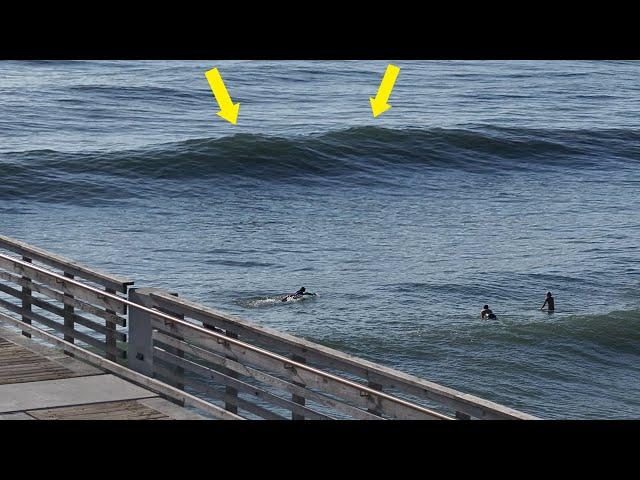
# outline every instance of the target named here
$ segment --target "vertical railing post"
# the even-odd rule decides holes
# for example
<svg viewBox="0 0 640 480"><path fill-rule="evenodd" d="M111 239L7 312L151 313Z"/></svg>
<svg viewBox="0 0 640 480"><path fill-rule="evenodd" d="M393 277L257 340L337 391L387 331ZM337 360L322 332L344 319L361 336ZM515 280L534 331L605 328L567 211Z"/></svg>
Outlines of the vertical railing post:
<svg viewBox="0 0 640 480"><path fill-rule="evenodd" d="M73 317L74 311L74 307L66 304L64 304L64 326L69 328L70 330L74 330L74 321ZM71 343L75 343L75 338L71 335L64 334L64 340ZM74 279L74 275L64 272L64 277ZM67 355L73 357L73 353L66 351L63 352ZM64 293L64 297L73 298L71 294Z"/></svg>
<svg viewBox="0 0 640 480"><path fill-rule="evenodd" d="M305 405L306 401L305 397L294 394L292 394L292 401L301 405ZM294 354L292 356L292 360L299 363L306 363L306 359L304 357ZM292 412L292 420L304 420L305 418L303 415ZM305 387L305 384L298 382L291 382L298 386Z"/></svg>
<svg viewBox="0 0 640 480"><path fill-rule="evenodd" d="M225 401L225 409L230 412L236 414L238 413L238 408L237 404L232 401ZM238 394L238 390L232 387L226 385L225 392L228 396L237 398ZM233 378L237 378L239 374L229 369L223 369L223 373ZM236 339L238 338L238 334L234 333L235 332L226 331L226 336ZM227 355L226 358L233 358Z"/></svg>
<svg viewBox="0 0 640 480"><path fill-rule="evenodd" d="M152 326L149 314L137 308L129 306L128 311L128 331L127 354L127 363L128 367L137 372L150 377L154 377ZM128 300L137 304L144 305L143 296L148 293L148 289L130 288L128 292Z"/></svg>
<svg viewBox="0 0 640 480"><path fill-rule="evenodd" d="M183 379L185 374L184 368L178 365L174 365L172 369L174 374L177 379ZM166 346L167 352L177 356L177 357L184 358L184 351L180 349L170 346ZM159 310L165 313L180 319L184 319L184 315L175 313L167 309L159 308ZM181 380L176 382L168 382L174 386L174 387L184 391L185 385ZM166 334L175 338L178 340L184 340L183 337L165 332ZM171 295L177 297L179 296L178 293L168 293Z"/></svg>
<svg viewBox="0 0 640 480"><path fill-rule="evenodd" d="M368 386L373 389L375 390L382 391L384 387L380 384L372 381L368 381ZM382 415L382 413L379 409L375 408L371 408L367 409L368 412L378 416Z"/></svg>
<svg viewBox="0 0 640 480"><path fill-rule="evenodd" d="M32 290L26 287L22 287L22 310L31 312L32 308L31 305L30 298L32 294ZM32 263L32 259L22 255L22 260L28 263ZM31 324L31 320L23 315L22 320L24 323ZM28 338L31 338L31 334L23 330L21 334ZM26 280L31 283L30 277L26 276L22 276L22 279Z"/></svg>
<svg viewBox="0 0 640 480"><path fill-rule="evenodd" d="M231 338L238 338L238 335L232 332L223 330L216 327L203 321L202 324L204 328L214 331L218 333L223 333L227 336ZM232 401L225 400L225 408L226 410L236 414L238 413L238 409L237 404ZM229 397L238 397L238 390L230 386L225 386L225 394ZM221 372L226 375L233 378L238 378L238 374L234 371L226 368L222 368ZM231 359L235 360L232 356L226 355L224 356Z"/></svg>
<svg viewBox="0 0 640 480"><path fill-rule="evenodd" d="M150 314L131 306L128 309L128 326L127 363L128 367L135 371L151 377L155 377L154 362L154 348L152 318ZM167 294L167 292L152 288L130 288L128 292L128 300L134 303L151 308L156 308L153 303L149 294L153 292ZM184 368L177 365L170 369L178 379L184 379ZM184 351L170 346L165 346L167 352L184 358ZM184 382L167 379L167 383L181 390L185 388ZM184 315L178 315L166 309L158 308L158 310L178 318L184 318ZM167 331L162 331L167 335L183 341L182 337ZM169 294L177 296L174 292Z"/></svg>
<svg viewBox="0 0 640 480"><path fill-rule="evenodd" d="M185 370L182 366L176 365L174 370L176 377L183 380L185 375ZM170 352L180 358L184 358L185 355L183 350L176 348L169 348ZM182 381L177 381L174 386L179 389L184 391L185 387L185 383ZM184 315L180 315L172 314L178 318L184 319ZM175 337L181 341L185 339L180 336Z"/></svg>
<svg viewBox="0 0 640 480"><path fill-rule="evenodd" d="M115 349L117 346L116 339L115 335L111 331L116 331L116 325L115 323L105 319L105 326L110 332L105 335L105 342L108 347L110 346ZM106 358L111 361L117 361L117 358L115 354L106 351ZM105 288L107 293L115 295L116 291L110 288ZM116 314L117 312L110 309L106 309L106 313Z"/></svg>

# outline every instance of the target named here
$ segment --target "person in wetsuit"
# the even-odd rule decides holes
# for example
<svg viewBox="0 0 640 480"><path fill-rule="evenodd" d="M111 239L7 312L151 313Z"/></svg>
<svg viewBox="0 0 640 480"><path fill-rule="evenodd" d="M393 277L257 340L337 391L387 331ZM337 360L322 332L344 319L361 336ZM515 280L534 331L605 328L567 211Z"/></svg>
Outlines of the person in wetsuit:
<svg viewBox="0 0 640 480"><path fill-rule="evenodd" d="M548 306L547 311L550 313L554 312L555 308L555 304L554 299L551 293L552 292L547 292L545 301L544 302L540 309L541 310L543 310L545 306Z"/></svg>
<svg viewBox="0 0 640 480"><path fill-rule="evenodd" d="M294 298L298 298L305 295L313 296L317 295L315 293L311 293L307 292L306 291L305 287L301 287L300 289L293 294L288 295L283 298L282 300L283 302L287 301L287 299L291 297Z"/></svg>
<svg viewBox="0 0 640 480"><path fill-rule="evenodd" d="M298 291L293 294L294 296L309 295L313 295L313 294L306 292L306 291L305 287L301 287Z"/></svg>
<svg viewBox="0 0 640 480"><path fill-rule="evenodd" d="M488 305L484 305L483 309L480 313L482 319L488 318L489 319L497 319L496 315L490 310Z"/></svg>

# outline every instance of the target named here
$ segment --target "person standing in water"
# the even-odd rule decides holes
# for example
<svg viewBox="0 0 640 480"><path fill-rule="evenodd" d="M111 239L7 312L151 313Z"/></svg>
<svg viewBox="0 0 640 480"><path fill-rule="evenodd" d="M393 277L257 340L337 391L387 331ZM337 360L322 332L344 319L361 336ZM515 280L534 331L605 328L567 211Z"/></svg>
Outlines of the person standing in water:
<svg viewBox="0 0 640 480"><path fill-rule="evenodd" d="M540 309L541 310L543 310L545 306L548 306L547 311L550 313L554 312L555 308L555 304L554 299L551 293L552 292L547 292L545 301L544 302Z"/></svg>
<svg viewBox="0 0 640 480"><path fill-rule="evenodd" d="M490 310L488 305L484 305L483 309L480 313L482 319L488 318L489 319L497 319L496 315Z"/></svg>

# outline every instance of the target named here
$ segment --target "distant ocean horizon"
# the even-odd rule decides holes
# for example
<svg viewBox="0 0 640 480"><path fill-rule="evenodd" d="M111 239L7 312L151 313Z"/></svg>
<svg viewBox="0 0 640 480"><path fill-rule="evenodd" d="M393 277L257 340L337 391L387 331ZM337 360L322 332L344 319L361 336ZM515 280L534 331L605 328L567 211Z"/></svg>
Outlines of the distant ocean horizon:
<svg viewBox="0 0 640 480"><path fill-rule="evenodd" d="M369 106L388 61L236 61L214 62L156 61L4 62L0 62L0 232L99 268L136 279L136 284L161 288L253 321L545 418L639 418L640 407L640 62L588 61L399 61L400 74L390 100L392 108L374 120ZM203 71L218 66L234 101L241 102L238 126L221 120ZM304 286L319 297L291 304L267 300ZM556 313L540 312L547 290L556 297ZM496 321L481 320L478 314L485 303L499 316Z"/></svg>

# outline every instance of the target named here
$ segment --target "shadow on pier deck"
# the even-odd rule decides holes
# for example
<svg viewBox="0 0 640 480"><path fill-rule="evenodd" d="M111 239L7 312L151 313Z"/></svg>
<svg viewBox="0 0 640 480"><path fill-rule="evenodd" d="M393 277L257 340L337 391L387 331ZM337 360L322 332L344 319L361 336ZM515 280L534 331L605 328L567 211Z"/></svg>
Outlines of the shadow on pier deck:
<svg viewBox="0 0 640 480"><path fill-rule="evenodd" d="M22 330L24 337L0 333L0 393L0 416L19 418L150 418L291 419L420 419L428 420L479 419L536 419L531 415L289 335L240 319L156 289L132 288L133 281L104 273L7 237L0 236L0 248L12 253L0 253L0 321ZM44 350L31 336L57 346L60 350Z"/></svg>

